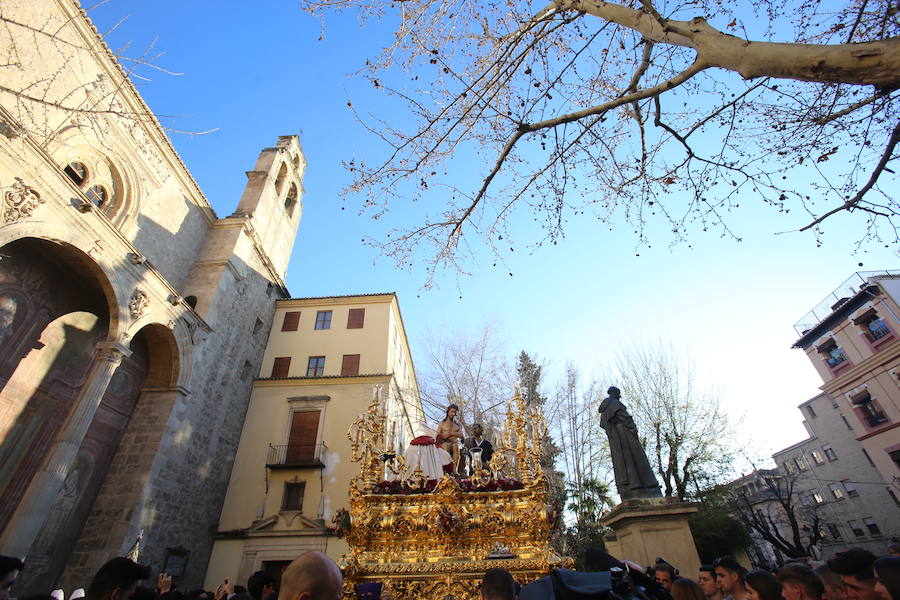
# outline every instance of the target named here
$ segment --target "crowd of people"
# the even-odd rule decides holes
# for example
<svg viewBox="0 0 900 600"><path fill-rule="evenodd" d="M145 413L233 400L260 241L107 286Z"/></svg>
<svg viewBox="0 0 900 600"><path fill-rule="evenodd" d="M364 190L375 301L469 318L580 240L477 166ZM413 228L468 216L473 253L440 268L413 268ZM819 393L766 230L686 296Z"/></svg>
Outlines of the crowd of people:
<svg viewBox="0 0 900 600"><path fill-rule="evenodd" d="M696 580L679 576L674 567L662 561L651 567L655 582L668 592L673 600L900 600L900 543L889 547L889 555L880 558L866 549L854 548L837 554L825 562L805 561L787 563L773 571L762 569L749 571L731 556L718 558L713 564L701 566Z"/></svg>
<svg viewBox="0 0 900 600"><path fill-rule="evenodd" d="M854 547L823 562L790 562L773 571L762 569L749 571L731 556L722 556L711 564L701 566L695 579L682 576L674 566L661 559L648 569L629 561L621 562L600 551L589 562L590 570L608 572L612 575L591 580L580 574L581 598L612 598L626 600L615 585L615 578L631 573L630 595L645 600L900 600L900 544L893 544L887 556L878 557L868 550ZM74 590L68 600L102 600L339 600L342 596L342 573L333 560L321 552L310 551L302 554L284 569L279 580L263 570L250 575L245 588L226 578L213 592L198 589L184 593L172 588L172 580L164 573L158 576L155 589L140 585L150 577L151 569L124 557L114 558L101 567L85 590ZM559 572L521 588L506 569L494 568L485 573L480 585L481 600L548 600L565 594L566 580ZM0 555L0 600L64 600L51 593L15 599L11 592L23 565L22 560ZM357 598L391 600L390 593L379 584L357 586Z"/></svg>

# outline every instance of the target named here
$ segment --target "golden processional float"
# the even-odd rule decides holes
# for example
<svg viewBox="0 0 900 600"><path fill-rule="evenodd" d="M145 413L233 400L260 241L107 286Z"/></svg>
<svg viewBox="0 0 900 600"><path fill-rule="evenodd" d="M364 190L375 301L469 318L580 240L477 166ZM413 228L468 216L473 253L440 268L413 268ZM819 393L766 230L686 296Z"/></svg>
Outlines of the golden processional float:
<svg viewBox="0 0 900 600"><path fill-rule="evenodd" d="M542 440L547 429L539 410L528 410L518 390L507 407L505 422L488 469L486 465L466 479L445 475L439 481L428 480L418 467L410 474L403 458L387 447L385 407L377 397L349 429L353 461L361 463L360 473L350 481L350 509L335 516L336 527L346 536L350 551L341 558L344 575L343 598L354 598L357 584L382 582L382 593L390 592L392 600L478 600L481 579L486 571L499 566L508 570L521 585L547 575L554 567L571 567L571 560L556 556L549 544L553 515L548 504L548 484L540 464Z"/></svg>

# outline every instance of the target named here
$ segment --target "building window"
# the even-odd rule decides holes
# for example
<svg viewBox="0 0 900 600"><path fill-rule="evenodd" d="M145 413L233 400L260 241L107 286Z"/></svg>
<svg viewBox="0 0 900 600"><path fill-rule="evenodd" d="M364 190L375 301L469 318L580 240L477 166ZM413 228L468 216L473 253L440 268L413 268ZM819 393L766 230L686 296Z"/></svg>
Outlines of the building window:
<svg viewBox="0 0 900 600"><path fill-rule="evenodd" d="M305 490L305 482L285 482L284 489L281 511L302 511L303 501Z"/></svg>
<svg viewBox="0 0 900 600"><path fill-rule="evenodd" d="M365 308L355 308L353 309L349 309L347 327L349 329L356 329L363 328L365 313Z"/></svg>
<svg viewBox="0 0 900 600"><path fill-rule="evenodd" d="M289 217L292 217L295 207L297 203L297 188L295 184L291 183L285 198L284 206L287 213Z"/></svg>
<svg viewBox="0 0 900 600"><path fill-rule="evenodd" d="M273 363L273 367L271 377L274 378L283 378L288 377L291 359L291 357L276 357Z"/></svg>
<svg viewBox="0 0 900 600"><path fill-rule="evenodd" d="M872 518L864 518L863 522L871 535L880 535L881 533L880 529Z"/></svg>
<svg viewBox="0 0 900 600"><path fill-rule="evenodd" d="M290 311L285 313L282 325L281 331L297 331L299 323L301 312L299 311Z"/></svg>
<svg viewBox="0 0 900 600"><path fill-rule="evenodd" d="M87 180L87 170L84 164L76 161L72 161L64 169L64 171L69 178L79 187Z"/></svg>
<svg viewBox="0 0 900 600"><path fill-rule="evenodd" d="M822 452L818 449L813 449L810 453L813 458L815 463L819 465L823 464L825 462L825 458Z"/></svg>
<svg viewBox="0 0 900 600"><path fill-rule="evenodd" d="M807 464L805 460L802 456L798 456L793 460L796 466L799 471L803 471L808 468Z"/></svg>
<svg viewBox="0 0 900 600"><path fill-rule="evenodd" d="M860 538L865 536L865 533L859 521L852 520L848 522L851 529L855 536Z"/></svg>
<svg viewBox="0 0 900 600"><path fill-rule="evenodd" d="M285 453L285 465L309 464L317 459L317 443L321 411L307 411L293 411L291 418L291 428Z"/></svg>
<svg viewBox="0 0 900 600"><path fill-rule="evenodd" d="M875 400L871 398L870 393L866 390L850 398L857 412L865 424L870 428L886 423L888 420L878 404Z"/></svg>
<svg viewBox="0 0 900 600"><path fill-rule="evenodd" d="M103 207L107 204L108 198L108 194L105 188L100 185L93 185L86 190L85 194L89 201L99 208Z"/></svg>
<svg viewBox="0 0 900 600"><path fill-rule="evenodd" d="M845 415L841 414L840 417L846 426L848 430L852 430L852 426L851 424Z"/></svg>
<svg viewBox="0 0 900 600"><path fill-rule="evenodd" d="M847 361L847 357L841 348L837 346L836 342L832 339L819 346L817 349L820 354L823 355L825 361L829 367L833 369L841 365Z"/></svg>
<svg viewBox="0 0 900 600"><path fill-rule="evenodd" d="M308 364L306 376L311 377L318 377L323 376L324 372L325 356L314 356L308 358Z"/></svg>
<svg viewBox="0 0 900 600"><path fill-rule="evenodd" d="M784 465L788 474L791 475L795 474L797 470L792 461L788 460L786 461L785 461Z"/></svg>
<svg viewBox="0 0 900 600"><path fill-rule="evenodd" d="M818 492L816 491L811 493L811 496L815 504L823 504L825 501L824 497Z"/></svg>
<svg viewBox="0 0 900 600"><path fill-rule="evenodd" d="M837 525L833 524L828 524L827 527L831 538L835 540L841 540L842 536L840 530Z"/></svg>
<svg viewBox="0 0 900 600"><path fill-rule="evenodd" d="M811 404L807 406L807 410L811 418L815 418L818 416L817 415Z"/></svg>
<svg viewBox="0 0 900 600"><path fill-rule="evenodd" d="M830 461L838 460L836 454L831 445L824 445L822 449L826 457Z"/></svg>
<svg viewBox="0 0 900 600"><path fill-rule="evenodd" d="M355 376L359 374L360 354L354 354L352 355L343 355L342 361L341 374L343 376Z"/></svg>
<svg viewBox="0 0 900 600"><path fill-rule="evenodd" d="M861 328L869 342L874 342L891 334L891 331L885 322L878 314L873 307L854 320L853 323Z"/></svg>
<svg viewBox="0 0 900 600"><path fill-rule="evenodd" d="M852 482L844 480L843 483L844 488L846 492L849 497L855 497L859 496L859 493L855 486Z"/></svg>
<svg viewBox="0 0 900 600"><path fill-rule="evenodd" d="M839 500L844 498L844 492L841 484L837 483L829 484L829 488L834 498Z"/></svg>
<svg viewBox="0 0 900 600"><path fill-rule="evenodd" d="M332 315L332 311L328 310L329 311L318 311L316 317L314 329L317 330L325 330L330 329L331 325Z"/></svg>

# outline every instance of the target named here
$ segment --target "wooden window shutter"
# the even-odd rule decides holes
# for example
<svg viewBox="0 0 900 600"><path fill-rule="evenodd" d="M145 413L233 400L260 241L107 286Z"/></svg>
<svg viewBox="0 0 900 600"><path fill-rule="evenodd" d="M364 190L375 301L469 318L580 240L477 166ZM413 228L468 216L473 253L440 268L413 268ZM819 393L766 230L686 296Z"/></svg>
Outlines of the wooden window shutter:
<svg viewBox="0 0 900 600"><path fill-rule="evenodd" d="M363 328L364 322L365 312L365 308L356 308L352 309L349 309L347 328L350 329Z"/></svg>
<svg viewBox="0 0 900 600"><path fill-rule="evenodd" d="M290 434L286 454L286 463L291 464L312 462L315 458L316 443L318 430L320 411L293 412Z"/></svg>
<svg viewBox="0 0 900 600"><path fill-rule="evenodd" d="M276 357L274 361L271 377L274 378L281 378L288 377L291 359L291 357Z"/></svg>
<svg viewBox="0 0 900 600"><path fill-rule="evenodd" d="M284 492L283 497L282 510L302 511L303 501L305 491L305 482L296 483L294 482L286 482L284 486Z"/></svg>
<svg viewBox="0 0 900 600"><path fill-rule="evenodd" d="M298 329L299 321L301 313L300 311L289 311L284 314L284 318L282 326L281 331L297 331Z"/></svg>
<svg viewBox="0 0 900 600"><path fill-rule="evenodd" d="M343 355L341 371L341 376L354 376L359 374L360 354L355 354L353 355Z"/></svg>

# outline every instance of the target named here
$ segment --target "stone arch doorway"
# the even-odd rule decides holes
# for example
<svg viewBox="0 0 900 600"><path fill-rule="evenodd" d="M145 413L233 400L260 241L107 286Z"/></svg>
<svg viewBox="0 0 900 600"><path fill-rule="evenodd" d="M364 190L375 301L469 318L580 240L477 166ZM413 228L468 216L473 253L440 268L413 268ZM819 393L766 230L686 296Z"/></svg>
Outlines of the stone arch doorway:
<svg viewBox="0 0 900 600"><path fill-rule="evenodd" d="M32 511L28 545L39 539L41 528L52 533L58 550L76 538L83 519L73 518L89 509L144 381L148 364L144 336L137 340L129 358L98 407L96 417L89 420L84 447L65 465L70 472L59 497L55 485L44 485L40 474L58 447L83 391L96 379L96 365L112 323L119 324L115 291L103 270L95 261L72 245L27 237L5 243L0 250L0 498L0 534L12 539L23 539L13 533L21 530L23 508L34 505L36 496L46 507ZM53 558L49 552L28 552L29 562L35 565L30 578L45 573Z"/></svg>
<svg viewBox="0 0 900 600"><path fill-rule="evenodd" d="M0 512L0 531L4 530L37 469L46 457L84 382L91 364L97 343L107 337L110 309L106 294L86 258L76 249L42 240L27 238L8 243L0 249L0 466L0 497L4 498Z"/></svg>

